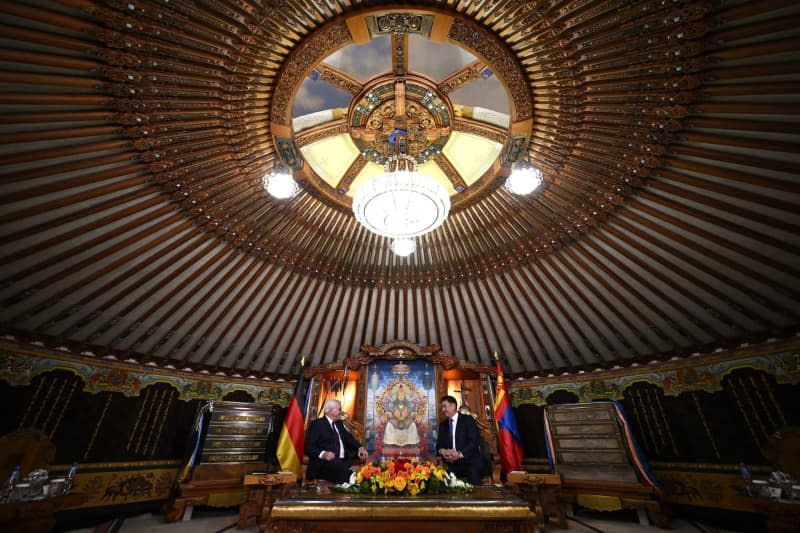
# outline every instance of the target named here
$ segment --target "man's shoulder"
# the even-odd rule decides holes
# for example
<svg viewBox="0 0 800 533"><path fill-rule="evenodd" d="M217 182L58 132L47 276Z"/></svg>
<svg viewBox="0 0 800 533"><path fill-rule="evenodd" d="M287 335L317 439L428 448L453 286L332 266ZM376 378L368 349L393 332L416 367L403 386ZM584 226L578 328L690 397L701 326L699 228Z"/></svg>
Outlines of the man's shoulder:
<svg viewBox="0 0 800 533"><path fill-rule="evenodd" d="M466 425L473 425L477 428L477 425L474 418L470 415L463 414L459 414L459 421L463 420L468 421Z"/></svg>

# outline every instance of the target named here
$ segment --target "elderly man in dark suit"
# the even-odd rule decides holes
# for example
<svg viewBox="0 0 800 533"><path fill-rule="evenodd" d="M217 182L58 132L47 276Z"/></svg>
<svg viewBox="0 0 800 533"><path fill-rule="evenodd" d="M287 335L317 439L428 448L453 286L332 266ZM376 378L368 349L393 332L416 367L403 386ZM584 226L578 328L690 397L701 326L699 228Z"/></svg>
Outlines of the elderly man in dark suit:
<svg viewBox="0 0 800 533"><path fill-rule="evenodd" d="M481 459L479 451L480 433L476 424L471 416L458 414L456 398L448 395L441 398L440 403L441 411L445 419L439 424L436 449L445 462L447 470L453 473L460 478L465 478L473 485L481 484Z"/></svg>
<svg viewBox="0 0 800 533"><path fill-rule="evenodd" d="M336 483L343 483L349 480L351 473L350 469L354 462L356 454L362 461L367 459L368 453L345 427L340 419L341 409L341 403L337 400L328 400L324 407L325 416L314 421L309 425L305 439L305 454L310 458L306 474L306 479L323 479Z"/></svg>

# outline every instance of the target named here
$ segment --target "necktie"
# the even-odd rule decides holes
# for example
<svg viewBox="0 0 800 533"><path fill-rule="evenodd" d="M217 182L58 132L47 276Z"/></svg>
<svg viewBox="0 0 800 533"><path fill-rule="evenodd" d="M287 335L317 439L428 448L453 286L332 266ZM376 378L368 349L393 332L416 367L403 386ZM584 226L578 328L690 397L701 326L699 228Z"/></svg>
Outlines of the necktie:
<svg viewBox="0 0 800 533"><path fill-rule="evenodd" d="M449 419L449 428L451 444L452 445L452 449L456 449L455 442L455 423L453 419Z"/></svg>
<svg viewBox="0 0 800 533"><path fill-rule="evenodd" d="M336 438L335 449L334 451L337 458L341 458L341 454L342 446L341 436L335 423L330 424L336 434Z"/></svg>

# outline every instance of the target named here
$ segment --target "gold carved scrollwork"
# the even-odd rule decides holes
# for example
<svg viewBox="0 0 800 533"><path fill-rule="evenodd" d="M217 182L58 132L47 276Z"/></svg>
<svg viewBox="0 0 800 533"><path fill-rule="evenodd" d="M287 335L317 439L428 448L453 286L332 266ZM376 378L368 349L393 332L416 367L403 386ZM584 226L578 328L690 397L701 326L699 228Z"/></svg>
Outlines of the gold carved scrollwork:
<svg viewBox="0 0 800 533"><path fill-rule="evenodd" d="M366 165L367 159L362 157L356 159L347 170L337 185L337 188L342 192L346 192L357 176Z"/></svg>
<svg viewBox="0 0 800 533"><path fill-rule="evenodd" d="M359 352L344 361L345 367L355 370L360 366L369 364L377 359L405 359L426 358L433 363L445 365L445 369L455 368L458 364L458 359L443 353L439 345L434 344L421 346L406 340L397 340L380 346L366 345L362 346Z"/></svg>
<svg viewBox="0 0 800 533"><path fill-rule="evenodd" d="M359 94L363 87L354 79L340 71L327 65L320 65L317 69L320 73L319 79L328 83L349 93L354 96Z"/></svg>
<svg viewBox="0 0 800 533"><path fill-rule="evenodd" d="M388 14L376 17L376 24L380 33L414 33L419 31L422 27L422 17L418 15L408 14Z"/></svg>
<svg viewBox="0 0 800 533"><path fill-rule="evenodd" d="M295 143L298 148L312 144L322 139L339 135L345 134L350 130L346 124L339 124L332 127L319 130L315 129L309 133L304 135L305 131L295 136Z"/></svg>
<svg viewBox="0 0 800 533"><path fill-rule="evenodd" d="M451 183L456 191L462 191L466 190L467 186L463 179L444 154L439 154L433 159Z"/></svg>
<svg viewBox="0 0 800 533"><path fill-rule="evenodd" d="M498 127L494 127L491 125L461 118L455 118L453 124L453 130L480 136L485 137L493 141L501 144L505 143L507 137L507 133Z"/></svg>
<svg viewBox="0 0 800 533"><path fill-rule="evenodd" d="M458 365L458 360L453 356L449 356L442 353L431 356L429 359L430 362L434 364L438 364L442 365L442 369L449 370L456 368Z"/></svg>
<svg viewBox="0 0 800 533"><path fill-rule="evenodd" d="M275 91L270 115L272 121L280 124L289 125L291 121L289 103L293 91L312 66L334 51L352 40L346 23L342 21L314 33L296 48L284 64L286 68L282 73L278 81Z"/></svg>
<svg viewBox="0 0 800 533"><path fill-rule="evenodd" d="M449 128L435 128L436 121L430 111L414 101L408 101L405 115L407 122L407 151L411 156L416 156L426 149L432 142L449 133ZM387 140L394 128L394 119L396 112L394 101L390 100L383 103L370 114L363 128L353 128L352 133L353 137L361 139L367 147L383 155L388 155Z"/></svg>
<svg viewBox="0 0 800 533"><path fill-rule="evenodd" d="M470 82L481 78L483 71L485 67L484 63L480 61L476 61L466 67L451 77L449 77L439 84L438 88L441 93L446 95L453 91Z"/></svg>
<svg viewBox="0 0 800 533"><path fill-rule="evenodd" d="M451 27L448 38L462 45L474 53L478 54L494 66L495 73L505 82L511 92L515 115L512 111L512 119L516 121L527 119L532 116L531 92L528 87L524 73L514 57L509 50L483 32L477 30L477 28L460 19L456 19Z"/></svg>

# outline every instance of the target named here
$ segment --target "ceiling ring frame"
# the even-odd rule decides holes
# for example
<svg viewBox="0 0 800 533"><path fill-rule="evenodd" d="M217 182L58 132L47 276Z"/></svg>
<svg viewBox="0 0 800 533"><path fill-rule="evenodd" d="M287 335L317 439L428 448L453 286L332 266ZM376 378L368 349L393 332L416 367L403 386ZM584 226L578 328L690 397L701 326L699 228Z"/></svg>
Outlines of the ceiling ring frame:
<svg viewBox="0 0 800 533"><path fill-rule="evenodd" d="M276 84L270 109L270 126L273 144L276 137L289 137L292 133L292 104L301 84L313 68L334 52L349 45L369 41L367 18L376 14L397 13L406 13L431 15L435 18L434 29L427 38L435 42L443 42L463 49L490 65L494 74L500 79L509 100L509 138L521 134L527 139L532 127L533 102L531 92L528 88L525 74L517 58L502 40L493 35L490 30L459 14L440 9L425 7L388 7L383 6L365 9L352 14L329 21L316 29L291 52L284 62ZM322 187L319 193L339 208L348 209L337 196L335 191ZM308 169L302 169L300 181L311 181L317 184L311 187L318 190L323 181ZM483 193L467 195L455 202L460 209L488 193L481 188ZM492 166L500 178L508 174L508 169L499 161Z"/></svg>
<svg viewBox="0 0 800 533"><path fill-rule="evenodd" d="M505 43L492 34L490 30L479 25L460 14L427 7L402 7L390 8L382 7L362 10L345 18L334 19L316 29L292 51L285 61L274 90L270 114L271 123L289 127L292 119L290 106L303 80L315 66L335 51L356 42L349 29L358 18L366 28L365 17L379 13L423 13L451 19L442 41L464 49L490 65L495 75L499 77L509 94L511 124L527 121L532 118L533 108L532 95L525 81L526 76L516 56L510 51Z"/></svg>

